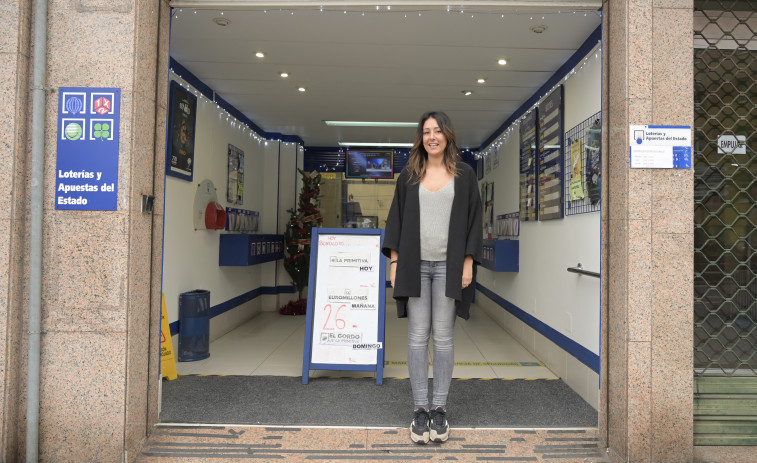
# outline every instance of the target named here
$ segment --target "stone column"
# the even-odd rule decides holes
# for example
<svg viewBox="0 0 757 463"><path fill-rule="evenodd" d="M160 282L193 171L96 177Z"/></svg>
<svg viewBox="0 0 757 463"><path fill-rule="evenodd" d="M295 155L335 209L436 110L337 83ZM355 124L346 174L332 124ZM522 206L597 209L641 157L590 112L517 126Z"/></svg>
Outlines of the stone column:
<svg viewBox="0 0 757 463"><path fill-rule="evenodd" d="M631 169L629 161L629 124L693 126L693 4L691 0L614 0L604 2L603 8L606 37L604 48L605 83L603 104L606 140L606 194L603 205L603 265L607 282L602 306L605 322L603 332L603 408L600 420L613 462L691 462L693 456L693 169Z"/></svg>
<svg viewBox="0 0 757 463"><path fill-rule="evenodd" d="M18 400L21 395L26 372L22 367L25 363L24 338L22 334L25 329L25 309L29 289L24 280L25 260L29 253L23 241L28 234L28 153L30 149L26 139L30 124L31 86L31 47L30 42L31 2L23 0L5 0L0 10L0 98L0 155L0 188L3 192L3 204L0 210L0 461L18 461L17 455L23 454L23 444L19 444L19 418L24 413L25 403Z"/></svg>
<svg viewBox="0 0 757 463"><path fill-rule="evenodd" d="M30 139L28 116L31 96L31 29L34 2L10 0L10 8L3 7L3 32L0 44L2 94L9 95L0 111L6 130L0 131L9 150L0 151L0 183L10 192L11 204L0 217L0 271L0 279L0 371L3 432L0 460L15 461L23 459L25 444L26 337L25 332L28 264L25 260L28 244L24 224L28 222L28 193L32 187L43 190L43 258L39 452L40 461L134 461L139 446L157 417L160 256L162 244L162 217L141 212L141 195L157 195L156 209L162 213L163 167L166 105L168 9L167 0L102 1L98 0L52 0L48 1L47 85L44 185L29 185ZM120 130L117 211L55 210L57 110L59 87L115 87L121 90Z"/></svg>
<svg viewBox="0 0 757 463"><path fill-rule="evenodd" d="M146 35L143 45L147 50L153 45L150 40L157 38L156 92L155 96L156 112L154 122L155 128L153 178L154 210L152 220L153 225L152 242L152 262L150 329L149 373L148 381L147 416L148 432L159 420L159 384L162 380L160 369L160 336L162 272L163 264L163 234L165 187L165 160L168 105L169 66L169 44L171 11L168 0L160 0L150 3L151 15L154 8L159 9L157 37Z"/></svg>

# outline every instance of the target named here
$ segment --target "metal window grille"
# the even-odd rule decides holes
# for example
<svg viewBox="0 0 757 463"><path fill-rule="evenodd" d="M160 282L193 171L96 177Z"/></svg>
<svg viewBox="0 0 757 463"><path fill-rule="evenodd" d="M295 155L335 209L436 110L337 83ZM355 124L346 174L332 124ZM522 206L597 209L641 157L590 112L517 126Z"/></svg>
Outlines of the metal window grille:
<svg viewBox="0 0 757 463"><path fill-rule="evenodd" d="M757 376L757 155L757 2L709 1L697 3L695 14L694 95L695 127L694 138L695 200L694 253L694 367L696 376ZM726 139L737 140L744 137L735 149L730 145L724 150L718 142Z"/></svg>

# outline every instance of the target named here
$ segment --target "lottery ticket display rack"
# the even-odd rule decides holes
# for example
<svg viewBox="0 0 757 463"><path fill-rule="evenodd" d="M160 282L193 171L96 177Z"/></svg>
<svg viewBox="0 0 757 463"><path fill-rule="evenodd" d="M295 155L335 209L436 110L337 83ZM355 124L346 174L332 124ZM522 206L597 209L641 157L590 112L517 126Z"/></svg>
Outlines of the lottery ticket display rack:
<svg viewBox="0 0 757 463"><path fill-rule="evenodd" d="M383 379L385 325L386 259L381 253L384 235L384 229L321 228L313 227L312 232L302 379L303 384L309 383L310 370L368 371L376 373L376 384L381 386Z"/></svg>

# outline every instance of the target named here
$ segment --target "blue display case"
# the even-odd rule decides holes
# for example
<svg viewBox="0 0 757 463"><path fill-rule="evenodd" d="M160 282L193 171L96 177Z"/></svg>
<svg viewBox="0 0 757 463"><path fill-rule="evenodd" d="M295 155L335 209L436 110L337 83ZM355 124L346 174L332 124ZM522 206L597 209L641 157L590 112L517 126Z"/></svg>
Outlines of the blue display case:
<svg viewBox="0 0 757 463"><path fill-rule="evenodd" d="M244 234L231 233L220 235L219 256L219 266L248 266L278 260L284 258L284 240L283 235L269 234Z"/></svg>
<svg viewBox="0 0 757 463"><path fill-rule="evenodd" d="M484 239L482 249L482 260L481 264L483 267L496 272L519 272L519 240L492 240Z"/></svg>

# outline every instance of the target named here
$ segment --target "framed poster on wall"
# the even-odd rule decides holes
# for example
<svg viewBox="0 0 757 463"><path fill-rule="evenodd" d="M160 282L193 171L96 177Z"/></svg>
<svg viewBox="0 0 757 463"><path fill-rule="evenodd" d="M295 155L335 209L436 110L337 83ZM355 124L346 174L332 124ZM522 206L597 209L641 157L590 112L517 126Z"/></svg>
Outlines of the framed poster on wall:
<svg viewBox="0 0 757 463"><path fill-rule="evenodd" d="M539 103L537 148L538 168L538 220L547 220L563 218L563 85L560 85Z"/></svg>
<svg viewBox="0 0 757 463"><path fill-rule="evenodd" d="M196 96L182 87L175 81L171 81L170 91L168 136L166 150L166 174L172 176L192 181L194 164L194 148L197 102Z"/></svg>
<svg viewBox="0 0 757 463"><path fill-rule="evenodd" d="M228 143L228 168L227 191L227 200L230 204L239 205L243 204L244 176L244 151Z"/></svg>
<svg viewBox="0 0 757 463"><path fill-rule="evenodd" d="M536 143L538 130L537 123L537 119L538 107L525 115L521 121L519 129L520 137L520 174L519 178L520 190L520 215L521 221L534 221L538 219L537 210L537 176L536 153Z"/></svg>

